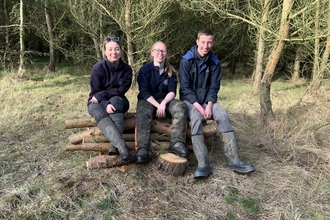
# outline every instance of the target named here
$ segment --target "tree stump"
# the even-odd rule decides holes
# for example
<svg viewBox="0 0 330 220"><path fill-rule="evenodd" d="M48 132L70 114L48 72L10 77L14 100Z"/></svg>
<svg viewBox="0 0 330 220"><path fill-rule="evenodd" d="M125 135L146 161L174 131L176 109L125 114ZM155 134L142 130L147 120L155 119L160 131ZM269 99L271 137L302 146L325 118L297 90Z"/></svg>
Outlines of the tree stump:
<svg viewBox="0 0 330 220"><path fill-rule="evenodd" d="M156 163L156 167L168 175L178 176L182 176L186 171L188 166L188 161L186 158L180 157L172 153L167 153L163 154L160 154L157 159Z"/></svg>

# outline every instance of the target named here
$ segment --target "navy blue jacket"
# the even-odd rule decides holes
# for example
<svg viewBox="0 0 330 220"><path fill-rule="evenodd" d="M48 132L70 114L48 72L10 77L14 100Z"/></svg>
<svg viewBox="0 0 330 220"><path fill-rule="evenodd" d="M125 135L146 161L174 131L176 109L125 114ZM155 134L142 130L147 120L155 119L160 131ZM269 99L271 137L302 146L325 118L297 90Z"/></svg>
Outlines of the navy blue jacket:
<svg viewBox="0 0 330 220"><path fill-rule="evenodd" d="M197 45L194 45L184 56L180 63L179 71L180 85L180 99L184 101L185 100L192 104L195 102L197 102L202 105L210 101L214 103L217 102L218 92L220 88L221 74L221 69L220 62L216 56L210 51L208 55L204 60L200 58L197 52Z"/></svg>
<svg viewBox="0 0 330 220"><path fill-rule="evenodd" d="M175 95L178 81L175 72L173 72L171 77L169 77L166 73L166 71L160 75L159 72L159 67L154 65L153 61L149 63L148 63L141 67L138 73L137 81L139 86L139 90L138 99L143 99L147 100L149 97L153 96L156 100L165 98L165 97L169 92L173 92Z"/></svg>
<svg viewBox="0 0 330 220"><path fill-rule="evenodd" d="M90 81L90 85L91 91L90 90L88 101L94 96L98 101L100 103L106 108L109 103L109 99L115 96L119 96L124 97L126 92L130 89L132 82L132 68L127 64L121 60L116 66L107 59L103 59L95 64L92 69Z"/></svg>

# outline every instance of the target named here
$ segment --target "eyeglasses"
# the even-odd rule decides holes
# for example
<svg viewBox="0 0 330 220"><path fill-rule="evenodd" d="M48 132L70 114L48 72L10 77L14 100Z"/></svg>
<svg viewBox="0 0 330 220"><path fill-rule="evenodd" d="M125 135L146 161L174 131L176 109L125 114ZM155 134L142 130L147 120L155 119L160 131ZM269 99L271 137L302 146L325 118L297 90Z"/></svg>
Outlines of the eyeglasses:
<svg viewBox="0 0 330 220"><path fill-rule="evenodd" d="M158 54L161 53L163 54L166 54L168 52L166 50L154 49L152 50Z"/></svg>
<svg viewBox="0 0 330 220"><path fill-rule="evenodd" d="M119 41L119 37L106 37L104 40L108 42L112 41L117 42Z"/></svg>

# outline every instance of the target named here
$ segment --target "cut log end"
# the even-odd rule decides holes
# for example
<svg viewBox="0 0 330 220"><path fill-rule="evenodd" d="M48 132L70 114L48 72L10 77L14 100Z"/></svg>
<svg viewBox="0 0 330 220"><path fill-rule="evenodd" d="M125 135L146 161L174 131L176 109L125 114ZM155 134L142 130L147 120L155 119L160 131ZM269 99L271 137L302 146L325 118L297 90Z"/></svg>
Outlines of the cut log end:
<svg viewBox="0 0 330 220"><path fill-rule="evenodd" d="M180 157L174 154L170 153L165 153L167 154L160 154L157 159L156 164L157 168L162 171L167 175L180 176L184 175L187 169L188 165L188 161L186 158Z"/></svg>

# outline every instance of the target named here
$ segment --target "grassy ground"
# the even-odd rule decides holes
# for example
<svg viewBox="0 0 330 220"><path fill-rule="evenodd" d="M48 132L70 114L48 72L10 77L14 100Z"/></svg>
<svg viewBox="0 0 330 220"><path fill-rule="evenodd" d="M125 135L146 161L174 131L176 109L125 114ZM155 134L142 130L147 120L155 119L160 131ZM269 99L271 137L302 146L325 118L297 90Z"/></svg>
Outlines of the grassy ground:
<svg viewBox="0 0 330 220"><path fill-rule="evenodd" d="M256 171L246 175L240 175L225 168L223 155L219 143L219 136L215 137L215 144L209 148L210 160L215 172L207 180L191 181L197 165L195 157L191 156L187 173L181 177L166 176L156 169L154 161L146 165L129 164L127 172L123 172L119 167L96 170L86 170L86 160L98 154L94 152L66 152L65 147L68 143L68 137L80 129L64 129L65 120L75 117L89 117L86 107L86 102L89 89L89 69L76 75L77 69L63 68L54 75L39 76L40 70L30 70L23 79L16 78L14 74L1 74L0 100L2 104L0 118L0 219L229 219L276 219L280 220L293 219L330 219L330 169L329 165L330 151L330 122L329 83L325 82L321 89L315 93L305 93L307 85L295 86L283 81L274 82L272 88L272 97L273 107L276 117L268 127L263 127L261 123L258 96L250 94L250 83L246 80L223 80L218 102L228 110L237 135L239 147L239 154L242 160L254 163ZM135 111L136 97L137 91L133 88L128 95L131 102L131 112Z"/></svg>

